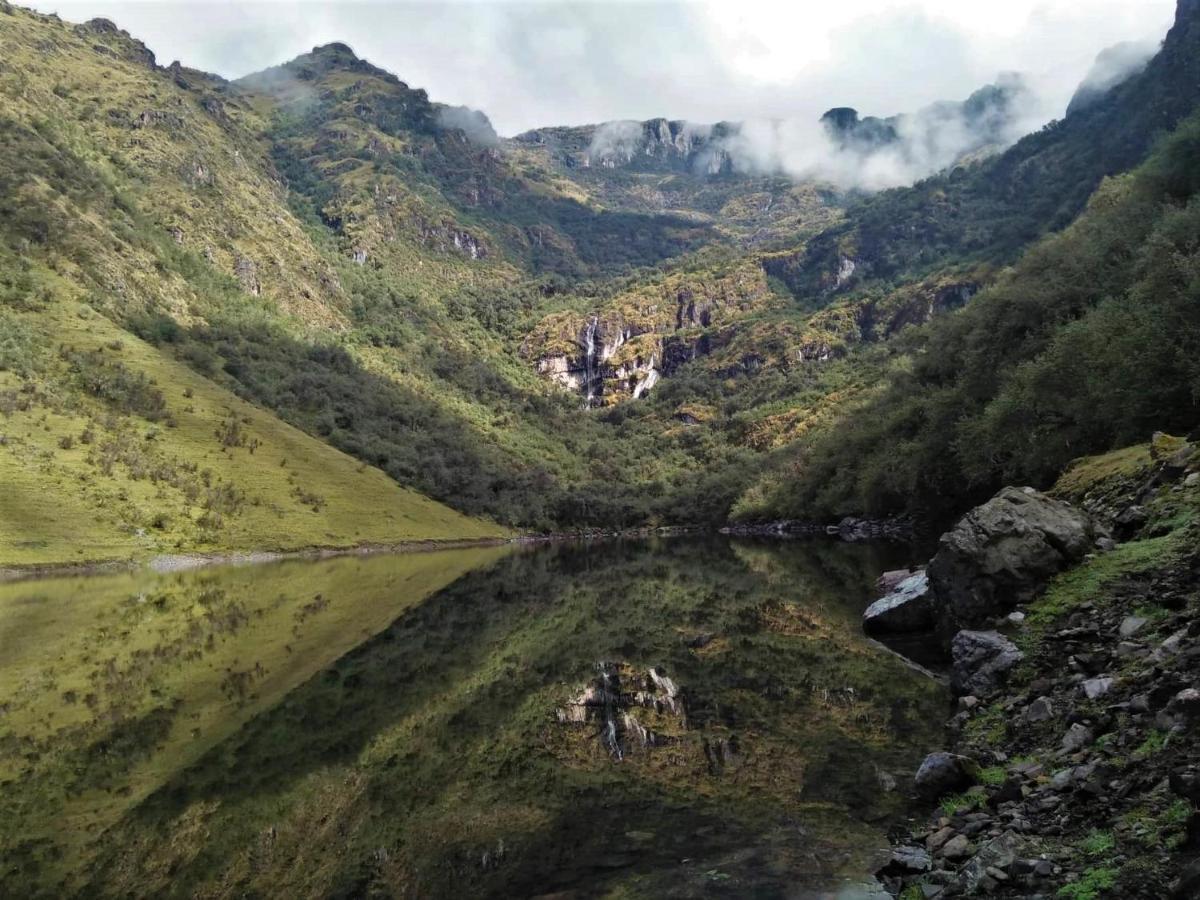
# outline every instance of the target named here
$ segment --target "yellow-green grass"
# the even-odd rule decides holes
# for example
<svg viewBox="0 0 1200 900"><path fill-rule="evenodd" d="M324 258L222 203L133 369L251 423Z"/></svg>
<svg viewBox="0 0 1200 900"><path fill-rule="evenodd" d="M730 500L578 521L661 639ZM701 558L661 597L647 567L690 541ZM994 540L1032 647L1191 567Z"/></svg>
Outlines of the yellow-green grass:
<svg viewBox="0 0 1200 900"><path fill-rule="evenodd" d="M62 854L55 863L62 873L80 870L89 842L162 784L257 715L402 614L471 569L493 563L512 548L488 547L421 553L226 567L157 576L144 572L0 584L0 692L7 708L0 727L0 780L15 779L22 787L7 791L5 825L0 825L0 847L9 852L18 843L52 840Z"/></svg>
<svg viewBox="0 0 1200 900"><path fill-rule="evenodd" d="M1137 474L1149 466L1153 462L1149 445L1139 444L1099 455L1081 458L1073 462L1059 478L1054 488L1054 493L1066 497L1082 497L1088 490L1112 479Z"/></svg>
<svg viewBox="0 0 1200 900"><path fill-rule="evenodd" d="M239 398L81 305L63 302L22 317L51 345L98 352L105 363L148 376L165 398L167 418L152 423L135 415L119 415L78 388L64 362L56 357L39 379L37 401L0 419L0 480L6 488L0 500L0 566L22 566L146 557L158 553L333 548L430 540L466 540L504 537L508 532L495 524L468 517L397 484L380 470L364 465ZM169 480L135 477L131 467L119 461L108 475L95 461L106 441L120 442L137 465L168 470L182 480L206 478L211 485L229 484L243 498L236 508L215 514ZM217 433L236 421L239 437L229 446ZM11 373L0 373L0 389L16 390L21 381Z"/></svg>

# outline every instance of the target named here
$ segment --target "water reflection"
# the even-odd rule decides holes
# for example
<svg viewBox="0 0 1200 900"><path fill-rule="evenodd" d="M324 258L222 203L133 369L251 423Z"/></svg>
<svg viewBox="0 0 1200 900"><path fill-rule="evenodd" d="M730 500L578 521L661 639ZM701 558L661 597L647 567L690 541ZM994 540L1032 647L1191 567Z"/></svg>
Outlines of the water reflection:
<svg viewBox="0 0 1200 900"><path fill-rule="evenodd" d="M874 575L898 562L892 550L827 543L776 544L693 538L396 557L214 570L116 586L99 579L73 583L71 600L45 585L0 588L5 644L3 685L16 698L4 720L6 881L56 894L159 896L628 896L856 896L853 879L870 870L883 825L903 799L893 787L934 739L944 700L940 688L863 638L858 623ZM602 663L618 677L609 712L587 701ZM610 723L620 730L621 753L602 738ZM70 813L67 831L49 825Z"/></svg>

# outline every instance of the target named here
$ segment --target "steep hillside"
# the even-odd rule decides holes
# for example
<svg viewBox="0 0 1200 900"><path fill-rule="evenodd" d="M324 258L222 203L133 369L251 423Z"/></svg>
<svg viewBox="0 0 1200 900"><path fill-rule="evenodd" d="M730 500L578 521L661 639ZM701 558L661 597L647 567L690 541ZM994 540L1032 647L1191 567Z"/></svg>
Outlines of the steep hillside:
<svg viewBox="0 0 1200 900"><path fill-rule="evenodd" d="M81 302L97 315L95 331L143 354L169 404L184 373L210 390L236 396L403 485L467 513L519 528L544 530L754 518L904 506L914 494L963 493L960 481L915 481L923 490L867 490L851 465L828 477L839 447L871 443L846 416L864 404L876 432L892 414L888 384L908 384L941 359L966 366L960 329L1027 242L1066 223L1104 174L1134 165L1195 104L1196 5L1188 0L1161 53L1138 74L1003 155L852 204L822 186L728 171L697 175L692 166L704 142L666 119L638 125L638 150L624 163L587 165L598 130L552 128L500 142L481 113L444 106L336 43L233 84L180 66L158 67L145 47L104 20L76 26L9 6L2 7L0 237L6 250L8 315L43 344L41 370L6 363L6 384L19 396L53 396L58 407L94 408L72 359L45 342ZM26 466L24 492L73 493ZM975 460L968 479L1026 469ZM867 119L833 116L851 144ZM998 93L953 108L987 113ZM1000 379L1008 359L986 358L986 377ZM938 466L954 455L934 444ZM820 499L803 486L822 480ZM202 540L198 531L165 542ZM1031 456L1008 447L1006 460Z"/></svg>
<svg viewBox="0 0 1200 900"><path fill-rule="evenodd" d="M1008 482L1048 486L1072 458L1135 442L1159 428L1186 435L1200 425L1200 182L1195 161L1200 157L1200 119L1194 116L1162 143L1150 160L1133 173L1105 181L1080 218L1061 234L1045 239L960 312L911 333L893 347L892 375L880 391L808 452L792 458L793 476L776 482L777 504L791 510L922 511L937 520Z"/></svg>
<svg viewBox="0 0 1200 900"><path fill-rule="evenodd" d="M396 484L377 469L365 466L244 402L134 337L73 297L70 285L49 277L43 284L54 298L0 308L0 478L6 486L0 523L0 566L88 562L182 552L282 550L420 541L503 537L507 533L496 525L467 517Z"/></svg>
<svg viewBox="0 0 1200 900"><path fill-rule="evenodd" d="M1072 114L1026 137L1004 153L972 167L952 169L909 188L877 194L850 210L845 222L810 242L789 264L775 271L800 295L823 290L850 263L855 278L838 280L843 291L872 280L888 281L919 274L957 260L1010 262L1030 241L1068 224L1080 211L1103 177L1126 171L1142 161L1157 138L1172 129L1195 108L1200 80L1200 10L1194 0L1179 0L1176 21L1158 54L1141 70Z"/></svg>
<svg viewBox="0 0 1200 900"><path fill-rule="evenodd" d="M522 268L579 275L650 264L700 246L711 238L709 229L700 223L664 215L636 216L596 207L571 184L519 167L497 148L494 137L431 103L423 90L410 88L394 75L357 58L348 46L330 43L279 67L242 79L238 84L259 108L272 108L272 153L294 188L306 197L343 244L345 253L361 265L392 253L392 262L413 262L394 256L413 246L437 252L454 271L469 261L476 270L505 259Z"/></svg>
<svg viewBox="0 0 1200 900"><path fill-rule="evenodd" d="M4 122L0 171L0 257L3 261L0 349L2 463L8 490L0 523L0 562L21 564L108 559L166 551L300 547L500 535L502 530L431 502L256 409L132 336L133 323L156 315L190 327L240 302L247 316L335 333L345 329L347 298L337 276L294 216L255 135L262 122L216 80L178 68L156 69L145 48L104 21L76 27L5 6L2 17ZM210 376L215 356L207 349L187 361Z"/></svg>

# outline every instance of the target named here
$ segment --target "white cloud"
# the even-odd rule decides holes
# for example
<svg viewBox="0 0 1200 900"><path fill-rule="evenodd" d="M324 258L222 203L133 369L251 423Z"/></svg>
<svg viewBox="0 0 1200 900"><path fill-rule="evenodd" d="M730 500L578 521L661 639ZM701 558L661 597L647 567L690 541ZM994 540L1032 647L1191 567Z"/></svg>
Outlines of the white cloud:
<svg viewBox="0 0 1200 900"><path fill-rule="evenodd" d="M300 3L154 0L34 0L39 7L75 21L104 15L147 42L164 63L174 60L234 77L277 63L322 43L338 40L441 101L483 109L503 134L538 126L666 116L697 121L785 118L813 119L830 106L854 105L866 114L886 115L912 110L940 99L961 99L1001 71L1024 70L1047 99L1046 116L1059 114L1099 50L1121 40L1161 39L1171 19L1175 0L846 0L792 3L743 0L716 2L458 2L364 3L333 0Z"/></svg>

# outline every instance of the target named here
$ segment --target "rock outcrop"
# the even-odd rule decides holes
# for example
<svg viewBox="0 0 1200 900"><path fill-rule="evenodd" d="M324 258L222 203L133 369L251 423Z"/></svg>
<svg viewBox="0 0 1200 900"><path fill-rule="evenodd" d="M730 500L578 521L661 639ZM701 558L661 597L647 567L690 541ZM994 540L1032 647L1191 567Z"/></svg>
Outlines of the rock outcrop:
<svg viewBox="0 0 1200 900"><path fill-rule="evenodd" d="M937 553L929 565L929 581L938 603L943 629L951 633L959 627L984 625L1028 601L1043 589L1049 578L1081 559L1095 546L1096 531L1087 514L1064 502L1053 499L1030 488L1008 488L970 512L940 539Z"/></svg>

